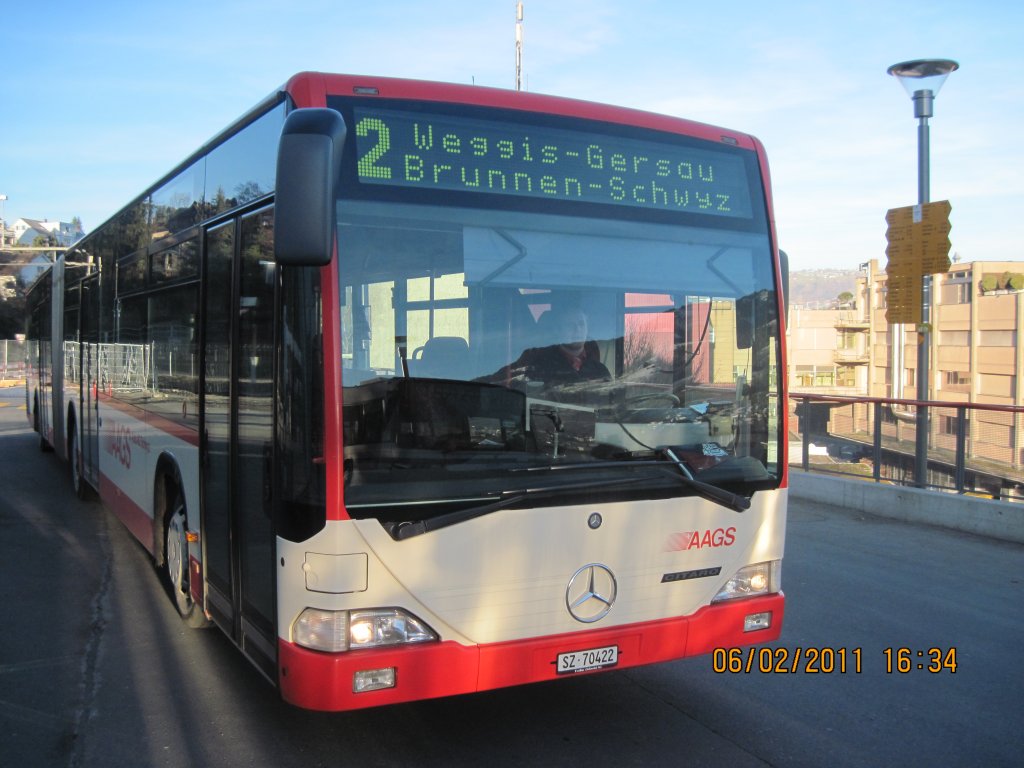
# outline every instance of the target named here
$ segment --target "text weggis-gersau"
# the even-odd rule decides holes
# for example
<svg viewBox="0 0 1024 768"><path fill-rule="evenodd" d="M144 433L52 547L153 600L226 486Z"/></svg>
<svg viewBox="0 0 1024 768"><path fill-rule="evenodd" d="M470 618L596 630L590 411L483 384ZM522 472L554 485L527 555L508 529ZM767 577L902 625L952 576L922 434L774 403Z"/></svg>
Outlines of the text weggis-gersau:
<svg viewBox="0 0 1024 768"><path fill-rule="evenodd" d="M744 161L734 153L572 130L392 111L356 109L357 174L362 183L623 205L745 218L750 216L750 196Z"/></svg>

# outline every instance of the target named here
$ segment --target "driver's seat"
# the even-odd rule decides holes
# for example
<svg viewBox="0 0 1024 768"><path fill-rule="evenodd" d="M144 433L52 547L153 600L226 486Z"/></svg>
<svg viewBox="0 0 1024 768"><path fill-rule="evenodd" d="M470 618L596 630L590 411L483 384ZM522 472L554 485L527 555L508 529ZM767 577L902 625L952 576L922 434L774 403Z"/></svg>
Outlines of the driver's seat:
<svg viewBox="0 0 1024 768"><path fill-rule="evenodd" d="M469 378L470 351L466 339L454 336L437 336L429 339L414 351L410 363L410 374L417 377L465 380Z"/></svg>

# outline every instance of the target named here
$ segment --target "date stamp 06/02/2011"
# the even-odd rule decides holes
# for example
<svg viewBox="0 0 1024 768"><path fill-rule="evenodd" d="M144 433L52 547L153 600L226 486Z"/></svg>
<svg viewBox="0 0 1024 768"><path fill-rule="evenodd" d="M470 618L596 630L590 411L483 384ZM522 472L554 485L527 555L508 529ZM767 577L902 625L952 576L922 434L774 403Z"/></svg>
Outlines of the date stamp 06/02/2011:
<svg viewBox="0 0 1024 768"><path fill-rule="evenodd" d="M750 646L735 648L715 648L712 654L712 666L715 673L747 674L751 673L862 674L865 664L872 665L862 647L785 647L769 648ZM956 674L957 664L957 647L939 648L885 647L871 657L879 659L883 671L888 674L904 674L914 672Z"/></svg>

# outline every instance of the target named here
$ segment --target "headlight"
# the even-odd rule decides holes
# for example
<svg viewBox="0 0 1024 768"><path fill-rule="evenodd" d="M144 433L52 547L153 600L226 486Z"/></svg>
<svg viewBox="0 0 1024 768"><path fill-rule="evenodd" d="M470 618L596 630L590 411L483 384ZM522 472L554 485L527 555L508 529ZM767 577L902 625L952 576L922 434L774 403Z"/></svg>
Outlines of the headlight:
<svg viewBox="0 0 1024 768"><path fill-rule="evenodd" d="M419 619L400 609L395 608L373 609L354 611L330 611L306 608L293 623L292 631L293 639L296 644L315 650L334 652L434 641L438 639L437 634Z"/></svg>
<svg viewBox="0 0 1024 768"><path fill-rule="evenodd" d="M354 611L350 613L349 626L350 645L352 649L370 648L403 644L425 642L437 640L436 634L420 620L400 609L374 609L362 611Z"/></svg>
<svg viewBox="0 0 1024 768"><path fill-rule="evenodd" d="M778 592L781 588L781 561L776 560L746 566L737 571L713 598L712 602L756 596Z"/></svg>

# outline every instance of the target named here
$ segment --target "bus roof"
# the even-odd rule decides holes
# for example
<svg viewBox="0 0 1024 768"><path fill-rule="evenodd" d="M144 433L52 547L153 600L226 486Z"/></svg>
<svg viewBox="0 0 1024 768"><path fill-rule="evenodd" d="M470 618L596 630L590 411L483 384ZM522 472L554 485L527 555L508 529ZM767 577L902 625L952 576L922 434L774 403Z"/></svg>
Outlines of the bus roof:
<svg viewBox="0 0 1024 768"><path fill-rule="evenodd" d="M711 141L724 141L732 145L754 150L760 149L759 141L748 134L715 126L652 112L569 98L482 86L435 82L422 80L312 72L301 72L290 78L283 88L300 107L325 107L327 95L354 96L444 102L454 102L583 118L685 134Z"/></svg>

